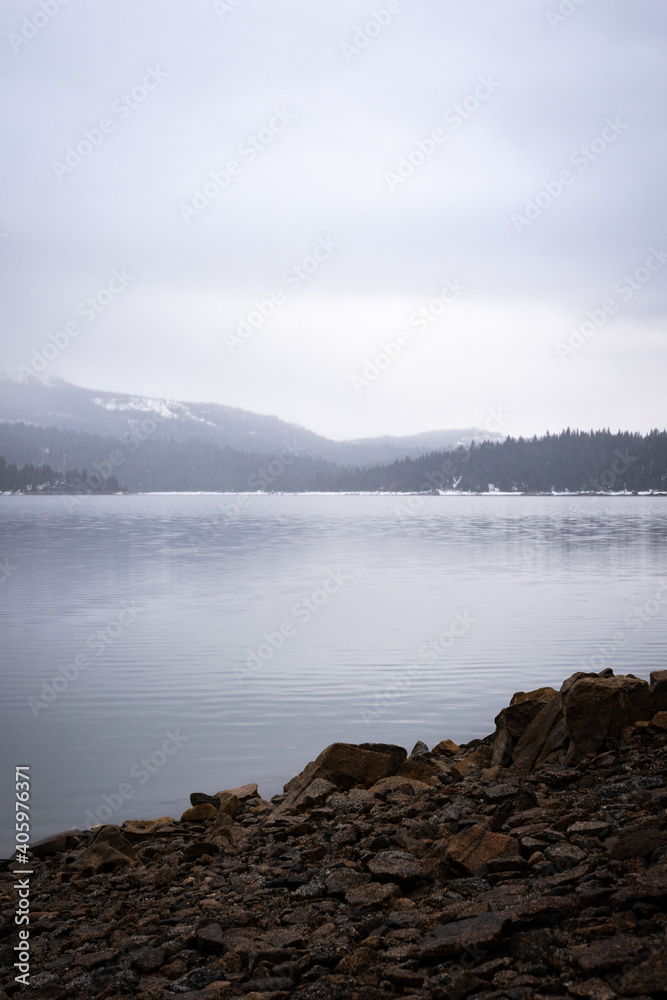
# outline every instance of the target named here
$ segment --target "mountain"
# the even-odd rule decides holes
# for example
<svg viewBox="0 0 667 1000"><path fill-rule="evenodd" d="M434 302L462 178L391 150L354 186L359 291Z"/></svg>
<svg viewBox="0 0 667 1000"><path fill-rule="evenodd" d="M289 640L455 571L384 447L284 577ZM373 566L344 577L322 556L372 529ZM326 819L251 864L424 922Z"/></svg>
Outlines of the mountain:
<svg viewBox="0 0 667 1000"><path fill-rule="evenodd" d="M0 373L0 425L20 423L123 440L133 437L171 440L184 443L196 440L241 452L268 455L278 454L289 448L298 455L346 465L364 465L389 463L405 457L417 457L435 449L447 449L477 441L498 439L501 435L478 429L433 431L406 437L380 437L337 442L280 419L214 403L187 402L87 389L57 378ZM11 456L14 461L41 461L45 456Z"/></svg>

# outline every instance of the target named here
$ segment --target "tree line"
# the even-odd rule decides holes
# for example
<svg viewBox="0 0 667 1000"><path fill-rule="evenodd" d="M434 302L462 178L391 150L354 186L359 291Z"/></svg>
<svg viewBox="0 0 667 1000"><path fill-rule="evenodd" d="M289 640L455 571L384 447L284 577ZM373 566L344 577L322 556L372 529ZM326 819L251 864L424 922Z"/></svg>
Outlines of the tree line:
<svg viewBox="0 0 667 1000"><path fill-rule="evenodd" d="M667 491L667 432L655 430L646 435L629 432L567 430L537 438L509 437L501 442L483 442L386 463L363 466L345 466L299 453L287 444L278 454L246 453L201 440L181 441L155 435L134 443L88 434L20 424L0 424L0 480L0 491L33 490L61 492L114 492L121 488L130 491L224 491L235 492L272 491L378 491L431 492L450 489L465 492L611 492Z"/></svg>

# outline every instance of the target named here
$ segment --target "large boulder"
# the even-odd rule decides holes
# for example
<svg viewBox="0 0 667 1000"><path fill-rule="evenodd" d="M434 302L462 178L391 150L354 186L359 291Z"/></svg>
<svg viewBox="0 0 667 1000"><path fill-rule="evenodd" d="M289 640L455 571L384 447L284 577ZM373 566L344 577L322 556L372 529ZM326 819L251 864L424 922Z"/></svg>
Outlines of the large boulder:
<svg viewBox="0 0 667 1000"><path fill-rule="evenodd" d="M309 786L318 779L322 779L341 791L346 791L358 786L369 788L380 779L397 773L401 765L407 759L407 752L402 746L366 743L360 744L334 743L328 747L298 775L290 780L284 787L286 796L274 812L274 816L298 808L301 800L308 797L304 795Z"/></svg>
<svg viewBox="0 0 667 1000"><path fill-rule="evenodd" d="M667 669L660 671L653 671L650 675L650 691L654 712L658 712L667 710Z"/></svg>
<svg viewBox="0 0 667 1000"><path fill-rule="evenodd" d="M449 842L444 855L445 861L468 876L477 876L485 874L488 870L489 863L500 859L510 861L521 861L521 854L517 840L500 833L494 833L476 824L468 827L460 832Z"/></svg>
<svg viewBox="0 0 667 1000"><path fill-rule="evenodd" d="M531 722L553 699L557 698L557 691L549 686L527 692L518 692L513 695L509 707L503 709L495 719L496 731L491 762L492 766L502 765L506 766L511 762L513 749Z"/></svg>
<svg viewBox="0 0 667 1000"><path fill-rule="evenodd" d="M547 702L526 728L513 750L512 759L513 770L527 774L535 765L543 763L546 759L567 747L569 741L561 709L560 696Z"/></svg>
<svg viewBox="0 0 667 1000"><path fill-rule="evenodd" d="M126 866L136 867L141 863L131 844L116 825L106 825L100 827L88 847L81 852L76 859L76 867L85 874L94 875L115 871Z"/></svg>
<svg viewBox="0 0 667 1000"><path fill-rule="evenodd" d="M608 668L599 673L576 672L564 682L558 693L549 688L515 695L509 707L502 710L496 718L493 764L509 766L516 772L524 774L543 764L556 764L571 767L584 763L601 752L611 741L620 739L625 729L638 722L650 720L659 709L664 699L667 705L667 670L651 674L651 685L631 674L617 676Z"/></svg>
<svg viewBox="0 0 667 1000"><path fill-rule="evenodd" d="M565 766L575 765L593 757L603 749L607 740L620 738L626 727L640 720L649 720L653 713L651 693L647 682L629 674L616 676L581 676L564 684L561 699L564 720L570 742L563 761Z"/></svg>

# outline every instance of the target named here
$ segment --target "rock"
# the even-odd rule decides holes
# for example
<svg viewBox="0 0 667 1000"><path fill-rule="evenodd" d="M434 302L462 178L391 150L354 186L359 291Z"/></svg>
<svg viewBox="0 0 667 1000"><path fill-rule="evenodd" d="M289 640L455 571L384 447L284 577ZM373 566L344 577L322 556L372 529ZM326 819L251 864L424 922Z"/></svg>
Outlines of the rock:
<svg viewBox="0 0 667 1000"><path fill-rule="evenodd" d="M257 783L250 783L231 789L227 789L217 792L215 797L221 800L228 795L234 795L242 804L250 799L258 797L258 787Z"/></svg>
<svg viewBox="0 0 667 1000"><path fill-rule="evenodd" d="M635 858L650 858L654 851L667 845L667 833L661 829L653 828L646 828L625 833L612 840L608 846L610 860L619 861Z"/></svg>
<svg viewBox="0 0 667 1000"><path fill-rule="evenodd" d="M370 791L381 796L385 796L395 792L401 794L416 794L424 791L428 791L430 784L412 779L408 777L395 775L389 777L383 778L376 782L371 786Z"/></svg>
<svg viewBox="0 0 667 1000"><path fill-rule="evenodd" d="M635 968L630 970L623 976L619 991L622 995L627 996L664 994L667 981L667 951L655 955Z"/></svg>
<svg viewBox="0 0 667 1000"><path fill-rule="evenodd" d="M667 710L661 710L653 716L650 721L650 725L655 728L662 730L667 730Z"/></svg>
<svg viewBox="0 0 667 1000"><path fill-rule="evenodd" d="M412 951L412 957L420 961L432 962L439 961L468 952L473 953L490 949L499 942L503 931L509 922L508 916L503 913L487 913L477 917L458 921L438 927L421 941Z"/></svg>
<svg viewBox="0 0 667 1000"><path fill-rule="evenodd" d="M202 955L219 955L223 953L225 948L223 934L221 926L216 923L211 923L201 928L197 933L197 946Z"/></svg>
<svg viewBox="0 0 667 1000"><path fill-rule="evenodd" d="M512 760L512 754L514 747L528 726L539 713L552 699L557 698L557 693L552 687L545 687L528 692L518 692L513 695L509 707L503 709L495 718L496 731L491 760L491 765L509 766Z"/></svg>
<svg viewBox="0 0 667 1000"><path fill-rule="evenodd" d="M441 756L450 757L459 755L462 751L460 746L448 739L440 742L435 746L433 747L432 752L435 756Z"/></svg>
<svg viewBox="0 0 667 1000"><path fill-rule="evenodd" d="M563 763L569 766L594 757L602 750L607 739L620 737L627 726L642 719L649 720L654 713L651 693L646 682L630 674L609 677L577 675L565 682L561 691L562 710L570 742Z"/></svg>
<svg viewBox="0 0 667 1000"><path fill-rule="evenodd" d="M332 792L336 791L336 785L329 781L323 778L316 778L310 782L293 803L293 807L299 811L306 811L318 805L323 804Z"/></svg>
<svg viewBox="0 0 667 1000"><path fill-rule="evenodd" d="M569 992L572 996L586 1000L613 1000L618 996L615 991L609 984L598 978L591 978L582 983L570 985Z"/></svg>
<svg viewBox="0 0 667 1000"><path fill-rule="evenodd" d="M180 818L180 822L198 822L207 820L216 816L218 811L214 806L208 803L203 803L186 809Z"/></svg>
<svg viewBox="0 0 667 1000"><path fill-rule="evenodd" d="M368 788L381 778L395 774L408 755L404 748L392 745L366 743L357 745L342 743L334 743L328 747L298 775L284 786L285 798L277 807L273 816L281 815L292 808L308 785L317 778L322 778L330 782L339 790L348 790L357 785Z"/></svg>
<svg viewBox="0 0 667 1000"><path fill-rule="evenodd" d="M409 756L414 757L418 757L429 753L428 746L422 741L417 741L412 750Z"/></svg>
<svg viewBox="0 0 667 1000"><path fill-rule="evenodd" d="M83 832L79 829L72 829L30 843L29 847L29 851L34 857L43 858L72 849L80 844L80 840L79 835Z"/></svg>
<svg viewBox="0 0 667 1000"><path fill-rule="evenodd" d="M402 883L410 883L421 880L423 876L422 868L412 856L404 852L387 850L379 851L375 857L369 860L367 864L368 870L375 878L381 881L392 881Z"/></svg>
<svg viewBox="0 0 667 1000"><path fill-rule="evenodd" d="M345 900L348 905L359 908L370 907L378 907L389 900L393 899L400 895L400 891L397 885L392 883L367 883L348 890L345 896Z"/></svg>
<svg viewBox="0 0 667 1000"><path fill-rule="evenodd" d="M650 675L650 686L649 686L651 701L654 712L661 712L667 710L667 669L660 671L653 671Z"/></svg>
<svg viewBox="0 0 667 1000"><path fill-rule="evenodd" d="M113 871L128 866L138 866L140 862L132 847L131 843L125 838L118 827L113 825L105 825L98 830L89 846L80 853L77 859L77 867L84 872L94 875Z"/></svg>
<svg viewBox="0 0 667 1000"><path fill-rule="evenodd" d="M225 814L233 818L238 814L241 808L241 799L235 794L231 792L221 792L215 797L219 799L218 814Z"/></svg>
<svg viewBox="0 0 667 1000"><path fill-rule="evenodd" d="M156 835L162 828L170 826L175 822L173 818L164 816L154 820L133 820L124 822L121 828L123 835L132 841Z"/></svg>
<svg viewBox="0 0 667 1000"><path fill-rule="evenodd" d="M220 805L220 798L216 796L211 796L205 793L199 792L190 793L190 801L192 806L207 804L213 805L217 812Z"/></svg>
<svg viewBox="0 0 667 1000"><path fill-rule="evenodd" d="M566 843L552 844L544 850L545 857L556 866L557 870L561 871L574 867L582 862L587 857L587 853L577 846Z"/></svg>
<svg viewBox="0 0 667 1000"><path fill-rule="evenodd" d="M426 750L416 755L412 754L402 763L397 772L398 776L410 779L431 786L436 784L438 780L438 775L448 768L442 762L437 760Z"/></svg>
<svg viewBox="0 0 667 1000"><path fill-rule="evenodd" d="M444 856L448 863L470 875L484 875L488 870L489 861L500 859L521 861L522 859L518 843L514 838L503 834L491 832L475 824L457 834L448 844Z"/></svg>
<svg viewBox="0 0 667 1000"><path fill-rule="evenodd" d="M581 951L573 953L580 968L588 975L622 968L636 956L641 955L643 948L642 942L634 936L625 934L618 934L611 938L593 942Z"/></svg>
<svg viewBox="0 0 667 1000"><path fill-rule="evenodd" d="M165 964L165 948L144 947L130 953L129 958L131 967L143 974L149 974L158 971Z"/></svg>
<svg viewBox="0 0 667 1000"><path fill-rule="evenodd" d="M560 697L548 700L527 726L514 747L511 760L512 770L521 773L528 773L537 761L550 756L569 743L560 704Z"/></svg>
<svg viewBox="0 0 667 1000"><path fill-rule="evenodd" d="M609 823L601 820L594 820L590 821L583 821L577 822L569 826L566 831L568 836L583 836L604 837L609 833L610 829Z"/></svg>

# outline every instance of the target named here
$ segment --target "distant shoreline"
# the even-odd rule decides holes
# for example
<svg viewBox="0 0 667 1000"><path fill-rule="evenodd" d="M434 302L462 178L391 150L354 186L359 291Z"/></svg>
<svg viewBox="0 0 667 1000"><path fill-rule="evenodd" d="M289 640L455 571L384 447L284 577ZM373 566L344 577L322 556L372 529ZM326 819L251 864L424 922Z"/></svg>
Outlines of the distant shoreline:
<svg viewBox="0 0 667 1000"><path fill-rule="evenodd" d="M29 491L8 491L0 493L0 496L94 496L98 497L105 496L372 496L407 497L414 496L422 498L435 497L535 497L580 498L608 497L621 498L644 497L667 497L667 491L648 490L642 491L556 492L505 491L493 490L476 492L456 490L445 491L253 491L121 491L114 493L97 493L42 490L37 489Z"/></svg>

